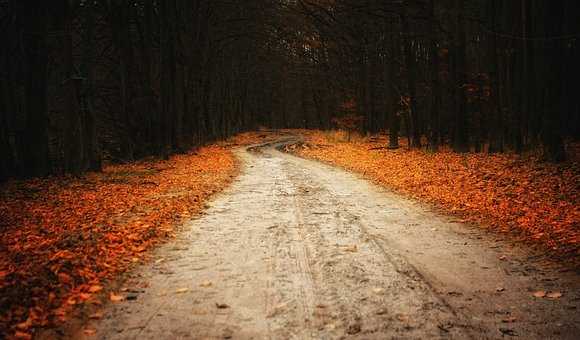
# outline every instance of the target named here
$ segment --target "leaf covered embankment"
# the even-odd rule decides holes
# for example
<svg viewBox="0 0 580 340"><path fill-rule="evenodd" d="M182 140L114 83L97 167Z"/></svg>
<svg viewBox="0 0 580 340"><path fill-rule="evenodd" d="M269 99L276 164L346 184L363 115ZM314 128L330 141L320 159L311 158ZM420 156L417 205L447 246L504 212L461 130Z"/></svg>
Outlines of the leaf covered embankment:
<svg viewBox="0 0 580 340"><path fill-rule="evenodd" d="M558 165L543 163L531 157L521 157L509 154L497 154L493 155L477 153L459 154L446 150L436 153L429 153L422 150L410 150L405 147L395 150L386 149L387 141L385 137L366 139L350 142L341 142L327 133L306 133L306 145L295 149L299 155L339 166L361 174L388 188L434 204L446 211L459 214L468 221L479 222L502 231L518 231L528 238L537 240L561 254L578 255L580 236L580 169L577 162Z"/></svg>
<svg viewBox="0 0 580 340"><path fill-rule="evenodd" d="M173 156L169 161L150 161L106 167L103 173L91 173L79 178L65 177L8 182L0 186L0 335L15 334L25 338L35 326L49 325L65 316L75 305L86 303L99 303L94 295L102 289L102 284L145 256L145 251L172 234L179 222L199 212L210 195L220 190L231 181L237 170L235 158L227 148L210 145L190 154Z"/></svg>

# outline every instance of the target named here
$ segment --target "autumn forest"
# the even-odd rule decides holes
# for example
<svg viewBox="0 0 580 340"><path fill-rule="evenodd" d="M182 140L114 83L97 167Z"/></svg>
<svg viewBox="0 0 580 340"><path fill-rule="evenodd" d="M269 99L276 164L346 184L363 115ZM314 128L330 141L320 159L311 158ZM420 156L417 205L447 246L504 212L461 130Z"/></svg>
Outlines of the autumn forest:
<svg viewBox="0 0 580 340"><path fill-rule="evenodd" d="M580 2L571 0L52 0L0 0L0 338L22 339L305 338L498 338L506 336L572 339L579 335L580 175L580 110L576 82L580 77Z"/></svg>

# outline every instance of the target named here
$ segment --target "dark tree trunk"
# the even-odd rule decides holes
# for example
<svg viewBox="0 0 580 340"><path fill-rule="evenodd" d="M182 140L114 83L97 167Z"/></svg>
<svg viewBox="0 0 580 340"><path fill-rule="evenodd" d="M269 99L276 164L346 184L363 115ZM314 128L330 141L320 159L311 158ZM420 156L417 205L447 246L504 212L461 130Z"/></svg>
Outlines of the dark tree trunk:
<svg viewBox="0 0 580 340"><path fill-rule="evenodd" d="M397 97L394 95L396 84L399 78L396 71L395 63L399 56L399 46L394 36L391 40L391 60L387 60L385 70L385 82L388 84L385 89L386 93L387 112L389 124L389 149L395 149L399 148L400 117L398 112Z"/></svg>
<svg viewBox="0 0 580 340"><path fill-rule="evenodd" d="M167 160L172 151L173 133L173 123L176 115L175 104L176 59L175 52L175 39L173 27L175 18L175 0L168 0L160 4L160 20L161 60L161 111L162 147L162 156Z"/></svg>
<svg viewBox="0 0 580 340"><path fill-rule="evenodd" d="M454 68L455 80L455 125L453 143L453 149L457 152L466 152L469 150L468 143L466 101L465 87L466 81L466 66L465 62L466 54L466 44L464 14L464 0L455 0L455 8L457 12L456 25L456 36L455 51L454 55L455 59Z"/></svg>
<svg viewBox="0 0 580 340"><path fill-rule="evenodd" d="M415 56L413 52L412 40L410 36L410 30L406 8L408 4L404 3L402 7L401 21L404 44L405 61L407 68L407 80L409 96L409 118L406 125L409 136L411 139L411 147L420 148L421 144L418 113L416 100L416 63Z"/></svg>
<svg viewBox="0 0 580 340"><path fill-rule="evenodd" d="M70 4L68 0L60 0L52 5L53 17L53 21L56 23L55 30L64 32L64 49L62 52L62 59L64 63L64 77L63 85L65 89L66 97L64 128L64 171L73 174L78 175L87 170L83 165L84 149L84 140L83 136L80 101L80 91L81 80L75 71L73 56L72 25L72 21Z"/></svg>
<svg viewBox="0 0 580 340"><path fill-rule="evenodd" d="M503 123L501 97L499 78L499 67L497 47L497 35L494 33L497 29L496 24L497 6L496 8L497 0L489 0L489 14L491 33L488 33L488 50L490 66L490 96L491 114L489 131L490 131L489 153L503 152Z"/></svg>
<svg viewBox="0 0 580 340"><path fill-rule="evenodd" d="M562 78L564 70L564 66L561 61L561 56L565 49L562 41L553 40L552 43L547 45L545 52L547 56L548 65L546 78L547 82L545 91L546 95L546 107L544 108L542 138L544 149L544 159L554 162L560 162L566 159L563 141L561 134L561 119L563 107L562 89ZM557 37L562 35L562 29L564 14L564 8L560 3L551 2L547 5L546 18L547 25L546 34L547 37Z"/></svg>
<svg viewBox="0 0 580 340"><path fill-rule="evenodd" d="M45 176L50 173L48 139L47 92L47 65L48 61L47 38L47 5L44 1L24 0L18 5L18 13L23 18L24 58L26 79L25 86L26 119L22 154L24 168L22 173L26 176Z"/></svg>
<svg viewBox="0 0 580 340"><path fill-rule="evenodd" d="M102 171L102 166L101 153L97 130L97 118L94 105L95 93L95 77L94 73L95 55L95 9L96 11L95 0L86 4L84 15L82 58L80 68L81 73L84 78L82 90L83 114L84 163L84 168L93 171Z"/></svg>
<svg viewBox="0 0 580 340"><path fill-rule="evenodd" d="M430 28L432 36L430 41L431 73L431 82L432 96L430 120L430 124L431 128L429 142L429 148L431 152L437 152L439 146L440 130L439 109L441 101L441 91L439 77L439 69L440 65L438 51L437 26L437 21L435 7L435 0L429 0L430 22Z"/></svg>

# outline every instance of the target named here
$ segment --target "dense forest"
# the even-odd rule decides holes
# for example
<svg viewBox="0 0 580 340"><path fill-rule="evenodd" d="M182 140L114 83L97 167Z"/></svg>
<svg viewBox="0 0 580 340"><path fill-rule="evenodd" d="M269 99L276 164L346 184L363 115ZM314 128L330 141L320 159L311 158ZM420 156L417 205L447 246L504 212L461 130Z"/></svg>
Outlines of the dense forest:
<svg viewBox="0 0 580 340"><path fill-rule="evenodd" d="M391 148L398 148L399 135L408 137L410 147L425 147L435 153L440 145L450 145L456 152L539 152L547 161L561 161L566 159L566 143L580 136L580 106L576 98L575 80L580 79L580 19L580 2L573 0L442 0L384 1L374 0L81 0L1 0L0 9L0 179L70 173L74 174L101 169L103 161L125 162L149 156L164 157L259 126L327 129L340 126L371 133L389 132Z"/></svg>

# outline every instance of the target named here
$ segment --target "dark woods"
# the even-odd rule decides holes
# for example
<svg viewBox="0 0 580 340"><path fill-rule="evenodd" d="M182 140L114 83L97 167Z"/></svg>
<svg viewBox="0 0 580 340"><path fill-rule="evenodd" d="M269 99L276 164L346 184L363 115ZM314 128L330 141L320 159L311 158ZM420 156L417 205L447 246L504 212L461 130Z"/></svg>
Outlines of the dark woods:
<svg viewBox="0 0 580 340"><path fill-rule="evenodd" d="M450 144L456 152L540 151L546 160L561 161L565 159L565 141L580 134L580 118L575 81L580 77L580 2L572 0L551 1L547 0L420 0L410 1L312 0L303 0L291 6L302 30L293 33L301 42L300 58L292 58L296 70L302 70L300 85L309 95L304 113L305 127L325 125L328 121L324 114L353 111L364 118L361 128L367 132L390 131L391 147L398 148L398 134L407 136L412 147L425 147L435 152L441 144Z"/></svg>
<svg viewBox="0 0 580 340"><path fill-rule="evenodd" d="M412 147L426 146L432 151L447 143L457 151L491 152L541 150L548 161L565 160L565 140L579 136L579 104L575 97L580 71L579 58L580 4L574 0L440 0L393 1L347 0L56 0L52 1L0 0L0 179L100 170L102 160L129 161L148 156L166 156L261 125L275 127L331 128L337 117L353 117L365 132L391 131L391 147L398 147L398 135L408 136Z"/></svg>
<svg viewBox="0 0 580 340"><path fill-rule="evenodd" d="M161 1L139 0L57 0L51 1L12 0L0 2L0 62L1 66L0 147L2 158L0 176L38 176L63 173L77 173L100 169L103 157L115 161L128 161L151 155L164 157L254 126L265 84L261 79L263 72L256 67L265 59L263 54L266 6L265 1L235 1L177 0Z"/></svg>

